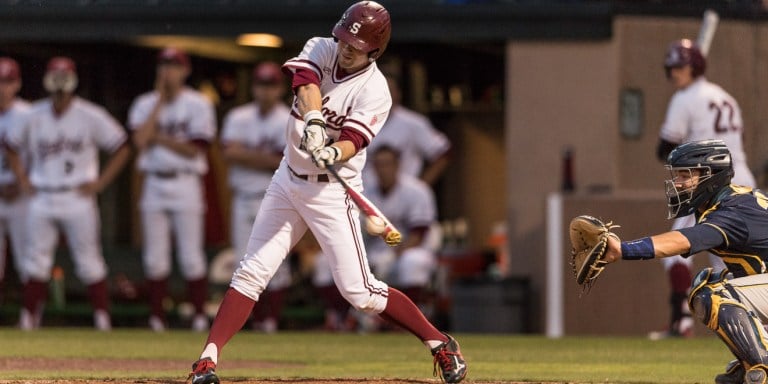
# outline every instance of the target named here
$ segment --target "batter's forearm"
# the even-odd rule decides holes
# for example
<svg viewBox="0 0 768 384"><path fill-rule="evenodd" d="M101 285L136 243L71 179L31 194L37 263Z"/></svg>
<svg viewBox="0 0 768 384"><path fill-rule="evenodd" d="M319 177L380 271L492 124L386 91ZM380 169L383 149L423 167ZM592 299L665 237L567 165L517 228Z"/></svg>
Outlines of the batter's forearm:
<svg viewBox="0 0 768 384"><path fill-rule="evenodd" d="M300 115L304 116L307 112L315 110L320 111L322 107L322 95L319 88L316 84L307 84L297 87L296 91L297 101L297 105Z"/></svg>
<svg viewBox="0 0 768 384"><path fill-rule="evenodd" d="M357 153L356 148L353 142L346 140L335 142L331 145L336 147L341 150L341 157L338 161L346 161L353 157Z"/></svg>

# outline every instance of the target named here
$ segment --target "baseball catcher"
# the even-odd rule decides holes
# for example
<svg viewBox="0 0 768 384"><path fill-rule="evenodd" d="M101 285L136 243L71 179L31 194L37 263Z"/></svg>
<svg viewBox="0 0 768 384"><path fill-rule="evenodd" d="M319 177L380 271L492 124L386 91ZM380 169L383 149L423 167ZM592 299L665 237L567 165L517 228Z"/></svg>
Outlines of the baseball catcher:
<svg viewBox="0 0 768 384"><path fill-rule="evenodd" d="M768 319L768 277L766 265L768 258L768 198L762 191L730 183L734 173L730 151L722 140L706 140L686 143L675 148L667 158L666 167L671 177L665 182L669 218L675 218L693 214L696 219L696 225L630 241L621 241L610 233L611 225L602 225L592 218L575 218L571 228L571 239L576 238L577 251L585 249L585 263L575 265L577 282L589 284L610 263L622 260L643 260L681 255L685 258L702 251L708 251L722 258L726 268L718 271L710 267L704 269L695 276L688 297L688 303L696 319L704 324L722 340L736 359L728 364L725 372L714 377L717 384L745 383L750 384L765 384L768 379L768 334L762 324ZM587 228L574 231L574 226Z"/></svg>

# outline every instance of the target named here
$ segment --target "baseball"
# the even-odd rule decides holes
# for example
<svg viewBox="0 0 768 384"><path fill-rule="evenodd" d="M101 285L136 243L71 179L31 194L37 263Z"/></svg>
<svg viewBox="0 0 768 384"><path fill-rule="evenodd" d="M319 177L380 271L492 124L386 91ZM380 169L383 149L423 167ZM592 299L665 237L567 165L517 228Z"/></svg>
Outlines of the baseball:
<svg viewBox="0 0 768 384"><path fill-rule="evenodd" d="M387 226L385 221L381 218L377 216L367 216L366 221L366 230L370 235L377 236L383 234Z"/></svg>

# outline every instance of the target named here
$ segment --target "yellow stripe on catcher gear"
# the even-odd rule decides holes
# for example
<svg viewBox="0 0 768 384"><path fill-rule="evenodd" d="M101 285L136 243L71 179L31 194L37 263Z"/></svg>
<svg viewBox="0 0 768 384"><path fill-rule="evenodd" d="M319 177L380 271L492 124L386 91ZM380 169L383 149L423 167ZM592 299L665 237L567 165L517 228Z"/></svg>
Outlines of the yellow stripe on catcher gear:
<svg viewBox="0 0 768 384"><path fill-rule="evenodd" d="M607 248L608 238L612 237L620 241L617 235L610 231L620 226L611 223L613 222L603 223L601 220L589 215L581 215L572 219L569 226L571 249L570 261L577 284L581 285L584 291L588 291L602 272L607 264L604 259Z"/></svg>
<svg viewBox="0 0 768 384"><path fill-rule="evenodd" d="M726 278L727 270L716 272L710 266L699 272L694 279L689 298L689 305L696 318L714 331L740 361L746 362L748 366L754 366L762 364L768 364L768 336L758 317L740 301L738 294L728 282Z"/></svg>

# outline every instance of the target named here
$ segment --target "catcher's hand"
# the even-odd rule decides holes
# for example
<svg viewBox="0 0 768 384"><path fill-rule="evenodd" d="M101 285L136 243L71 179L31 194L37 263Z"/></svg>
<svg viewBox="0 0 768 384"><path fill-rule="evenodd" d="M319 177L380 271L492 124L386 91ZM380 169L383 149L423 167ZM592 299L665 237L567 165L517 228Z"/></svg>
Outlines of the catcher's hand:
<svg viewBox="0 0 768 384"><path fill-rule="evenodd" d="M619 241L619 237L610 230L619 226L610 223L604 223L600 220L594 217L586 215L581 215L572 219L570 223L570 230L571 252L570 259L576 281L585 291L589 290L605 267L609 263L605 259L605 255L607 250L609 237L613 237Z"/></svg>

